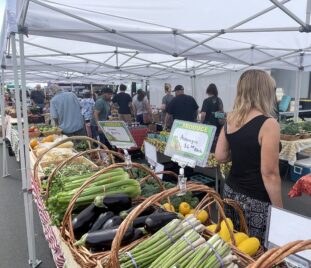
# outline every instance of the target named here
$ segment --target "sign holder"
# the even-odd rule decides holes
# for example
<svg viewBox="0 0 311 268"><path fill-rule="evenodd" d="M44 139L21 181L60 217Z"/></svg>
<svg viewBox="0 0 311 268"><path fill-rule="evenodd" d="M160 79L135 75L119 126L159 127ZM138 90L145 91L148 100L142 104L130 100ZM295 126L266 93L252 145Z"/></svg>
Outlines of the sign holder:
<svg viewBox="0 0 311 268"><path fill-rule="evenodd" d="M184 195L186 192L186 183L187 179L184 174L184 170L186 166L194 168L197 164L197 166L205 167L207 165L207 161L214 138L216 130L215 126L190 122L187 121L175 120L173 124L167 144L165 150L165 155L172 157L172 161L177 162L180 167L178 178L178 185L181 191L176 195Z"/></svg>
<svg viewBox="0 0 311 268"><path fill-rule="evenodd" d="M128 149L132 148L137 146L135 141L132 136L127 126L124 121L99 121L98 124L101 129L105 135L105 136L108 141L112 146L123 150L124 152L126 167L128 170L132 168L132 162L131 157L128 152Z"/></svg>

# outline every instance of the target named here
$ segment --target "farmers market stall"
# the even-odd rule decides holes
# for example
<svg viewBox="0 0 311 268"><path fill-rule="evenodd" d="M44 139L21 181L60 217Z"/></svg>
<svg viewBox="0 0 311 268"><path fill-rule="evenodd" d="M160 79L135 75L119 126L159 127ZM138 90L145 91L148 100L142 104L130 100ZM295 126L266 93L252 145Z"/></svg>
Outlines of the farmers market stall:
<svg viewBox="0 0 311 268"><path fill-rule="evenodd" d="M7 15L11 17L4 24L5 35L3 33L0 46L1 58L7 45L7 37L10 36L10 44L12 48L12 56L15 84L18 85L18 69L15 34L19 32L20 63L22 87L25 128L28 129L25 104L26 97L25 92L25 71L24 42L25 24L30 34L53 36L90 42L107 43L114 46L112 53L116 58L116 66L106 65L96 59L86 59L78 55L73 56L82 61L82 72L80 64L80 74L84 76L90 70L98 69L102 72L102 67L109 67L107 71L120 70L124 64L142 52L155 52L178 57L176 64L181 61L182 67L178 68L158 62L161 70L155 69L156 74L163 71L180 73L187 76L195 84L196 75L204 74L214 68L224 66L221 70L226 70L229 62L229 70L236 70L236 64L242 69L248 66L275 67L289 69L297 71L296 102L296 120L298 113L298 101L300 92L302 71L310 69L307 35L300 33L309 31L310 5L299 5L298 10L289 3L288 9L284 6L286 2L272 1L273 5L260 1L248 3L245 9L237 9L233 15L232 10L238 6L245 6L246 2L233 3L234 7L223 1L211 2L213 8L200 13L204 5L203 1L194 5L184 0L178 7L173 2L168 4L161 1L145 4L145 8L141 8L141 2L134 1L126 4L130 6L132 20L129 16L128 8L120 9L119 4L112 1L107 4L105 9L99 10L100 5L96 2L88 2L78 1L76 6L70 1L60 1L55 3L37 0L20 2L12 9L16 1L7 1L9 11ZM32 216L30 187L28 150L28 146L25 154L24 148L20 148L20 152L27 230L30 263L35 267L37 263L34 244L34 236L31 221ZM208 65L214 60L223 61L220 65L216 63L212 68L190 72L188 65L188 59L200 60L193 67ZM266 22L270 22L266 15L270 18L278 19L281 24L292 27L253 28L252 20L256 19L256 25L266 27ZM20 143L24 145L29 143L28 134L23 137L21 119L21 106L19 105L17 112ZM135 50L134 55L126 55L123 63L119 65L119 56L118 47L128 47ZM114 242L112 262L117 264L120 239ZM154 75L148 71L150 66L154 64L154 59L145 63L142 69L146 71L145 76ZM54 47L54 51L60 56L72 56L72 51L63 52ZM217 14L214 10L220 10L223 20L218 20L213 16L206 16L206 14ZM184 14L184 9L188 12L182 19L174 19L177 13L176 8ZM68 234L72 233L70 211L65 215L68 215ZM82 247L81 251L77 253L82 259L81 254L88 254L88 250ZM50 69L51 63L49 62L38 67ZM210 31L203 28L208 24L215 28ZM303 14L307 13L306 22L300 18ZM202 26L202 18L210 20ZM19 93L16 86L16 99L19 99ZM137 22L140 26L139 30L133 32L133 28L137 29ZM143 205L133 211L144 210ZM94 65L87 69L85 63ZM189 185L189 189L198 189L193 186ZM64 42L57 42L61 48ZM6 27L9 22L13 22L10 27ZM230 229L227 220L224 224ZM195 96L196 87L192 89ZM73 249L75 245L69 241ZM238 27L245 24L246 28ZM196 16L186 16L190 13ZM158 40L156 45L152 40ZM151 201L158 200L158 196ZM17 28L19 23L20 33ZM171 25L166 27L159 25ZM225 34L227 38L221 38ZM253 44L255 38L257 44ZM124 225L130 223L130 219ZM218 220L218 226L222 224ZM146 10L151 13L146 14ZM278 34L279 38L274 38ZM125 233L126 229L121 230ZM150 21L145 19L149 17Z"/></svg>
<svg viewBox="0 0 311 268"><path fill-rule="evenodd" d="M297 160L297 153L302 152L302 151L306 154L311 156L311 138L307 139L300 139L293 141L289 141L281 140L282 148L282 149L279 156L281 160L283 160L287 161L290 165L294 165Z"/></svg>

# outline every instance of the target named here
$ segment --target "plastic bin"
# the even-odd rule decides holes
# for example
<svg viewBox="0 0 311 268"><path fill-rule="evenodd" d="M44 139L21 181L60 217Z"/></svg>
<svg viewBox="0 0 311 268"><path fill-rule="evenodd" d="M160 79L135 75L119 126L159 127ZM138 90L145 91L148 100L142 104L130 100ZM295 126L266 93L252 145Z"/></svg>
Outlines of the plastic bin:
<svg viewBox="0 0 311 268"><path fill-rule="evenodd" d="M210 187L214 187L215 185L215 179L199 173L195 173L197 174L194 174L188 179L195 182L201 183Z"/></svg>
<svg viewBox="0 0 311 268"><path fill-rule="evenodd" d="M291 180L295 182L301 178L303 176L311 173L311 158L305 158L307 159L302 159L295 162L294 166L291 167L291 171L290 176Z"/></svg>

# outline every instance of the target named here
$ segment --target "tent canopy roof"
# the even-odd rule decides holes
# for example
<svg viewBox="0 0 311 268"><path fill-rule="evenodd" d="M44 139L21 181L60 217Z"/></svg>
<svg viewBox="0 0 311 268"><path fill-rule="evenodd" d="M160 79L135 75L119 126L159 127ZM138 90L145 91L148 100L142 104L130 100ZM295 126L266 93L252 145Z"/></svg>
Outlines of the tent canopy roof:
<svg viewBox="0 0 311 268"><path fill-rule="evenodd" d="M46 71L77 73L90 79L94 76L116 75L133 79L142 77L164 79L173 75L193 75L193 69L198 76L214 71L240 70L252 66L267 68L274 68L311 71L311 41L309 31L311 0L261 0L236 0L232 1L222 0L199 0L195 1L179 0L168 1L164 0L152 1L134 0L130 1L122 0L91 0L87 1L77 0L19 0L13 1L7 0L8 11L5 17L9 29L7 33L14 31L14 17L17 25L25 25L30 36L26 41L25 49L26 57L26 64L30 66L30 71L37 71L44 66Z"/></svg>

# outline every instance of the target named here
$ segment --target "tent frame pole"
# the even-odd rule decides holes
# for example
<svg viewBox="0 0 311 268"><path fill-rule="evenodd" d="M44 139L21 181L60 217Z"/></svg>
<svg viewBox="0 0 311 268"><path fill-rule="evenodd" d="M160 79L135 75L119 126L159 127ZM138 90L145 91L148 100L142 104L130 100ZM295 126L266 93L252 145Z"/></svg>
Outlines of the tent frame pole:
<svg viewBox="0 0 311 268"><path fill-rule="evenodd" d="M26 162L26 154L30 155L29 154L28 144L25 144L23 133L23 128L21 114L20 94L18 74L18 69L16 53L16 44L15 33L11 34L12 51L12 55L14 71L15 97L17 117L18 127L19 148L20 152L20 158L22 178L22 186L24 201L25 212L26 224L26 228L28 248L29 264L34 268L38 266L40 262L36 260L35 238L34 233L33 215L32 204L32 194L30 190L31 188L27 188L28 177L29 167L27 169ZM26 98L22 100L26 103ZM27 123L27 121L23 123ZM28 131L26 131L28 135ZM26 115L27 118L27 112Z"/></svg>
<svg viewBox="0 0 311 268"><path fill-rule="evenodd" d="M3 169L2 176L3 178L9 176L8 170L7 153L5 141L5 137L6 133L5 128L6 128L5 123L5 96L4 83L5 81L4 70L2 67L1 80L1 114L2 132L2 151L3 165L2 163Z"/></svg>
<svg viewBox="0 0 311 268"><path fill-rule="evenodd" d="M272 27L268 28L254 28L232 29L215 29L193 30L177 30L176 34L198 34L215 33L213 34L219 33L223 34L224 33L234 33L257 32L281 32L298 31L300 27ZM91 33L110 34L111 32L104 30L86 30L66 29L48 29L44 32L53 33L57 33L59 32L64 33L68 32ZM129 30L119 31L119 33L126 34L157 34L162 35L164 34L171 35L173 30L169 29L161 31L135 30ZM43 29L31 29L31 34L37 35L41 33Z"/></svg>
<svg viewBox="0 0 311 268"><path fill-rule="evenodd" d="M309 25L310 23L311 6L311 0L307 0L306 16L306 24Z"/></svg>
<svg viewBox="0 0 311 268"><path fill-rule="evenodd" d="M299 118L299 108L300 96L301 86L302 74L302 70L298 70L296 73L296 78L295 95L295 103L294 118L294 122L297 122Z"/></svg>
<svg viewBox="0 0 311 268"><path fill-rule="evenodd" d="M299 24L304 27L306 27L306 23L303 21L292 12L288 9L281 3L276 0L270 0L274 5L280 9Z"/></svg>

